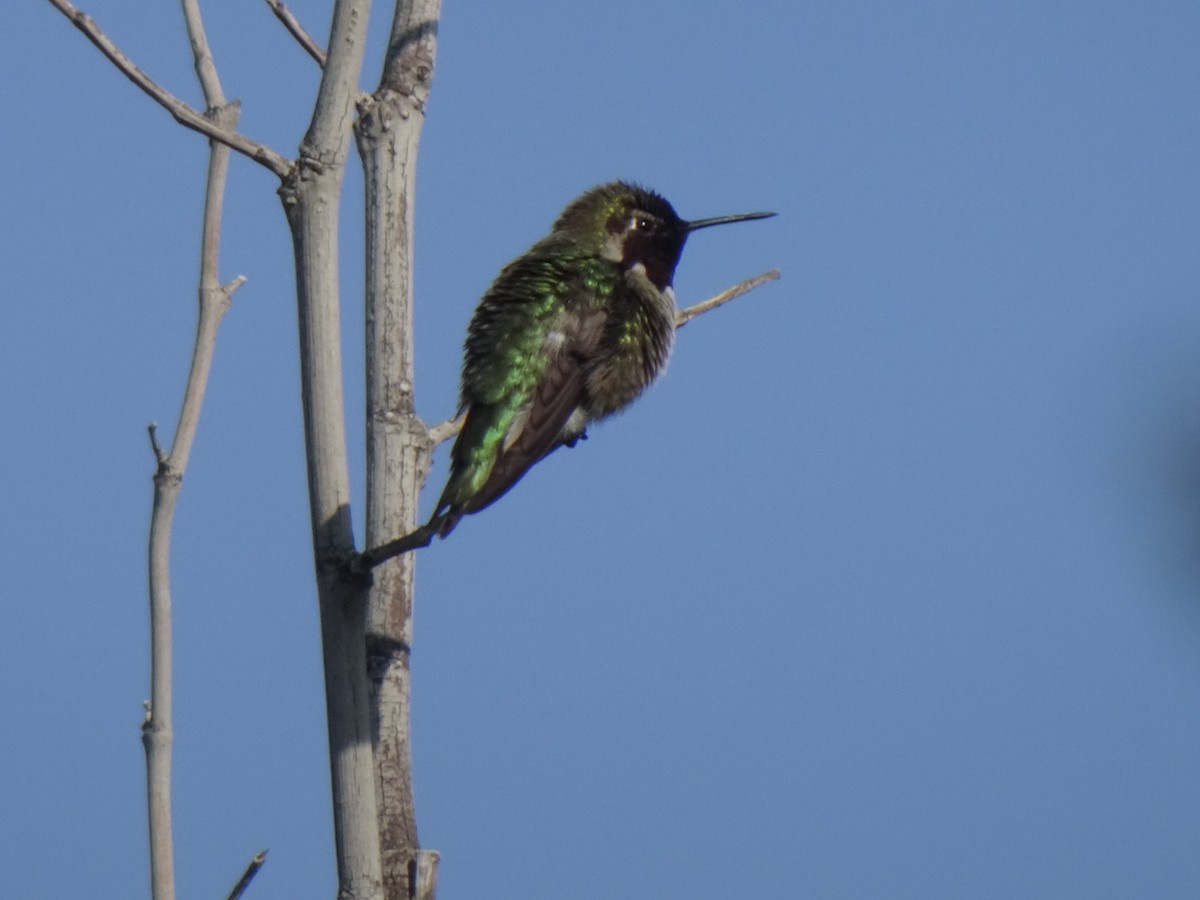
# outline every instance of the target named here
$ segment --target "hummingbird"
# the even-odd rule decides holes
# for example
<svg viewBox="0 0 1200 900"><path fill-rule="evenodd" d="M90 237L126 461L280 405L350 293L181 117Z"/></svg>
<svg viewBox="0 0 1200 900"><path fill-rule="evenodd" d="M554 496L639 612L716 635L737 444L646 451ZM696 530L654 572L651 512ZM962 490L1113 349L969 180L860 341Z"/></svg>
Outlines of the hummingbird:
<svg viewBox="0 0 1200 900"><path fill-rule="evenodd" d="M503 268L484 294L469 324L462 369L459 413L466 416L451 452L450 476L428 524L394 543L397 552L427 545L434 536L446 537L464 516L482 510L501 498L537 463L562 446L572 447L587 436L586 427L625 408L663 372L673 345L676 316L673 277L689 234L714 225L771 217L773 212L756 212L685 221L662 195L633 183L618 180L589 189L566 206L548 234Z"/></svg>

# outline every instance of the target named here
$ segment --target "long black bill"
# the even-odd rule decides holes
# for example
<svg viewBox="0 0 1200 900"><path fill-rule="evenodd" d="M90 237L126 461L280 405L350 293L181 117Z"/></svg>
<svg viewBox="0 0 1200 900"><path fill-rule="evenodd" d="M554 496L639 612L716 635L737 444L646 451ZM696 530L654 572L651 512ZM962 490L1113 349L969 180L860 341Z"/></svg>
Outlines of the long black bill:
<svg viewBox="0 0 1200 900"><path fill-rule="evenodd" d="M752 213L727 215L685 222L688 233L696 230L716 225L735 222L768 218L777 215L773 212L756 212Z"/></svg>

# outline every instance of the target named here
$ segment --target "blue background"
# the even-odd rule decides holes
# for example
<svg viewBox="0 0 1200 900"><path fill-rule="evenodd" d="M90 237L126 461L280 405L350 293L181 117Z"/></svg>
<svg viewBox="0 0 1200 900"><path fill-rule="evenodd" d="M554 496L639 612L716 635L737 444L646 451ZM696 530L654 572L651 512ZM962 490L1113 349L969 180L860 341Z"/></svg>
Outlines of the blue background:
<svg viewBox="0 0 1200 900"><path fill-rule="evenodd" d="M419 412L432 423L453 413L461 339L473 305L500 266L541 235L571 196L616 176L658 188L689 218L769 207L780 218L696 234L675 283L684 305L775 265L784 278L687 327L663 383L574 451L556 454L501 502L420 555L414 664L416 788L421 841L443 853L439 897L1194 898L1200 876L1200 8L1193 2L1039 2L463 3L447 2L419 171L417 298ZM140 720L148 680L144 550L153 464L144 429L152 418L169 439L190 354L205 145L129 84L46 2L13 7L0 76L5 324L0 330L3 622L0 632L0 892L12 897L137 897L147 884ZM181 897L223 896L255 850L271 848L252 898L330 897L334 888L324 713L301 442L290 249L271 174L236 158L226 207L223 277L248 276L226 320L175 530L177 871ZM307 124L318 73L262 3L206 0L207 27L227 93L244 101L243 131L291 157ZM146 71L193 104L201 103L176 5L89 0L85 8ZM357 513L361 517L361 181L352 158L344 205L344 306ZM377 6L364 86L374 87L390 8ZM298 0L292 8L316 35L326 32L327 2ZM428 493L441 489L444 447Z"/></svg>

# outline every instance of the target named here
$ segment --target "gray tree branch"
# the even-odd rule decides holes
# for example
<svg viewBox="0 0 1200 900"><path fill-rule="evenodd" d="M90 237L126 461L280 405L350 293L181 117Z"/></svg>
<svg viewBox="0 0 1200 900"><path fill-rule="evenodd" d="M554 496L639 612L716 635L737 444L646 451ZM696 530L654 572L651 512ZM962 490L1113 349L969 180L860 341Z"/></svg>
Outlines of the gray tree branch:
<svg viewBox="0 0 1200 900"><path fill-rule="evenodd" d="M156 464L148 556L151 633L151 694L142 731L147 763L147 791L152 895L155 900L173 900L175 893L171 801L173 735L172 712L172 600L170 588L170 547L174 514L202 409L220 322L230 305L232 293L246 280L240 277L223 286L219 279L220 232L230 148L220 141L210 140L201 242L197 331L186 387L170 451L164 453L153 425L149 428ZM183 0L184 16L211 122L231 132L237 126L238 105L226 103L207 43L196 0Z"/></svg>
<svg viewBox="0 0 1200 900"><path fill-rule="evenodd" d="M267 855L266 849L254 854L239 880L227 897L227 900L240 900L253 879L265 863Z"/></svg>
<svg viewBox="0 0 1200 900"><path fill-rule="evenodd" d="M354 554L345 425L338 286L338 209L367 27L370 0L337 0L334 6L326 60L310 126L302 142L299 162L280 192L293 238L299 326L301 386L309 497L324 662L339 900L378 900L382 884L372 728L371 695L366 666L367 579L354 576L346 563Z"/></svg>
<svg viewBox="0 0 1200 900"><path fill-rule="evenodd" d="M225 126L196 110L157 84L118 48L89 16L66 0L48 0L51 4L61 12L129 79L170 113L175 120L186 127L199 132L258 162L282 178L287 176L292 166L291 162L266 146L243 136L231 127Z"/></svg>
<svg viewBox="0 0 1200 900"><path fill-rule="evenodd" d="M419 492L429 470L431 447L425 425L414 412L413 392L412 247L417 151L435 62L439 0L403 0L397 1L378 90L360 101L356 135L364 172L366 219L366 379L367 395L366 544L412 529L417 519ZM436 882L436 854L419 848L412 785L410 734L410 654L412 635L414 560L407 556L374 571L369 601L367 653L373 696L372 705L384 893L387 900L432 900Z"/></svg>
<svg viewBox="0 0 1200 900"><path fill-rule="evenodd" d="M280 0L264 0L275 15L306 52L321 66L325 65L326 57L325 53L307 31L287 6Z"/></svg>
<svg viewBox="0 0 1200 900"><path fill-rule="evenodd" d="M779 269L775 268L761 274L738 283L706 300L677 312L676 319L676 329L678 330L698 316L715 309L743 295L760 286L780 278L781 274Z"/></svg>

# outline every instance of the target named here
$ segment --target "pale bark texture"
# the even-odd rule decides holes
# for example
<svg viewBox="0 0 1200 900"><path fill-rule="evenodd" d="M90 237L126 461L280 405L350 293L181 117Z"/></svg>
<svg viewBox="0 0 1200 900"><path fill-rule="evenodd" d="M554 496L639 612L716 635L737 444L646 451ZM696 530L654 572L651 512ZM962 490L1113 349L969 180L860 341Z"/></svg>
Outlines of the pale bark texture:
<svg viewBox="0 0 1200 900"><path fill-rule="evenodd" d="M148 572L151 632L151 689L142 730L146 761L151 893L154 900L172 900L175 896L171 803L173 735L172 706L172 600L170 586L170 547L174 515L198 424L212 362L219 325L230 304L231 296L244 279L222 286L219 279L220 231L230 149L213 139L210 144L201 240L197 331L184 397L169 453L159 447L154 426L149 432L157 463L148 550ZM221 127L232 131L238 122L238 105L227 103L215 69L195 0L183 0L183 11L196 68L210 119Z"/></svg>
<svg viewBox="0 0 1200 900"><path fill-rule="evenodd" d="M311 124L300 148L300 159L280 192L293 237L296 266L302 396L311 521L325 672L339 900L374 900L383 894L372 732L371 698L366 667L367 580L352 575L349 563L356 552L352 530L340 346L338 271L338 208L363 51L369 0L340 0L335 4L327 57Z"/></svg>
<svg viewBox="0 0 1200 900"><path fill-rule="evenodd" d="M366 547L370 547L411 530L417 522L419 493L429 468L432 445L426 425L416 416L413 397L412 258L416 157L433 70L440 0L400 0L396 6L380 86L361 104L356 133L364 170L366 221ZM369 603L367 655L372 688L372 713L385 898L396 900L432 896L437 856L417 862L419 849L412 786L410 734L410 664L415 556L409 553L375 569Z"/></svg>

